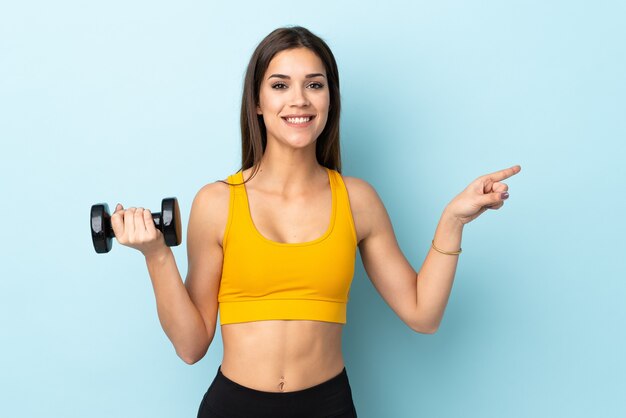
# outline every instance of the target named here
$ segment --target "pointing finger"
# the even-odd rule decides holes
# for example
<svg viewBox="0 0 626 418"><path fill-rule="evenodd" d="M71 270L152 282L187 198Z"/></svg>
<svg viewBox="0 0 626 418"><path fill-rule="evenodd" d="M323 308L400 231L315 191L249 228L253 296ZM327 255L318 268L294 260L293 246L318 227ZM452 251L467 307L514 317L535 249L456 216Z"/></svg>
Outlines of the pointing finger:
<svg viewBox="0 0 626 418"><path fill-rule="evenodd" d="M512 176L520 172L521 170L521 165L516 165L505 169L501 170L479 177L483 180L487 180L490 182L495 182L503 180Z"/></svg>

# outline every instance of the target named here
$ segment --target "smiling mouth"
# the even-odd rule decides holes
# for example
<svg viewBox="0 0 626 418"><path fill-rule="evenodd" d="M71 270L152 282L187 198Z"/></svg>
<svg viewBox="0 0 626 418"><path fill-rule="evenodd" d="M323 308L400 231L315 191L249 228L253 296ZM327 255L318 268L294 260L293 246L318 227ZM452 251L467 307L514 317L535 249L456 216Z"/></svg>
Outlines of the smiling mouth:
<svg viewBox="0 0 626 418"><path fill-rule="evenodd" d="M286 121L288 124L293 125L304 125L308 123L313 120L315 117L314 115L312 116L292 117L282 117L282 119Z"/></svg>

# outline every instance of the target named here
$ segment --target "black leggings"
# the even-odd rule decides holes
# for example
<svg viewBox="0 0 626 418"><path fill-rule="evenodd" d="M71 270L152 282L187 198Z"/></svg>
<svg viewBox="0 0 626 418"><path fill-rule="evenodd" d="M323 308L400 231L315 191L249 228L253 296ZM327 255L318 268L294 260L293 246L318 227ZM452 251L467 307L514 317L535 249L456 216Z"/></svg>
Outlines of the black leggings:
<svg viewBox="0 0 626 418"><path fill-rule="evenodd" d="M340 374L326 381L312 387L301 390L289 392L271 392L261 391L244 386L229 379L221 373L221 364L217 370L217 374L204 396L200 405L197 418L259 418L263 417L280 418L356 418L357 416L345 367Z"/></svg>

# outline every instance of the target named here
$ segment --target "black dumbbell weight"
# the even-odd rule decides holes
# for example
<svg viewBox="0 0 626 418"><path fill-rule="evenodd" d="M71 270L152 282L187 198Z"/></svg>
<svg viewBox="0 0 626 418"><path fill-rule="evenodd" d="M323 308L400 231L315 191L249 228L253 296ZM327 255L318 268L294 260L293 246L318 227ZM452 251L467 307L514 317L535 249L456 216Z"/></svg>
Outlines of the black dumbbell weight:
<svg viewBox="0 0 626 418"><path fill-rule="evenodd" d="M167 246L179 246L182 240L180 213L178 202L175 197L162 199L161 213L152 213L152 217L156 228L163 233L165 242ZM91 226L91 232L94 248L97 253L106 253L111 250L114 233L111 224L109 209L106 203L92 205L90 218Z"/></svg>

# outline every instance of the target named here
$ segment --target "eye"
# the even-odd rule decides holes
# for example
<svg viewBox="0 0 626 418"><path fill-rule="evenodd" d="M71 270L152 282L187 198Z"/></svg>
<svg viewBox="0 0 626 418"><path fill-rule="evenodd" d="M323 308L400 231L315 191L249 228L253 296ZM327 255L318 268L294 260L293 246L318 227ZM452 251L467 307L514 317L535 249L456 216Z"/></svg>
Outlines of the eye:
<svg viewBox="0 0 626 418"><path fill-rule="evenodd" d="M282 82L278 82L271 85L273 86L270 86L274 89L282 89L287 87L288 86L284 83Z"/></svg>
<svg viewBox="0 0 626 418"><path fill-rule="evenodd" d="M308 85L315 89L320 89L324 87L325 86L321 83L317 82L314 82Z"/></svg>

